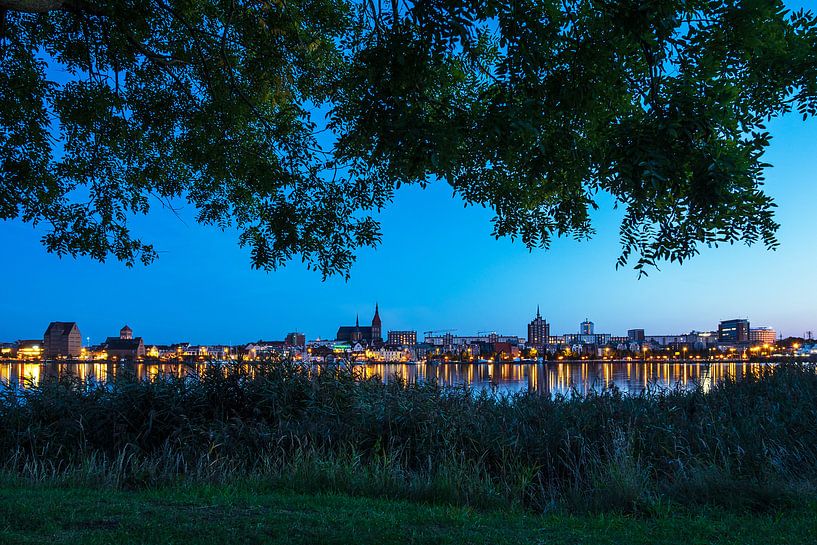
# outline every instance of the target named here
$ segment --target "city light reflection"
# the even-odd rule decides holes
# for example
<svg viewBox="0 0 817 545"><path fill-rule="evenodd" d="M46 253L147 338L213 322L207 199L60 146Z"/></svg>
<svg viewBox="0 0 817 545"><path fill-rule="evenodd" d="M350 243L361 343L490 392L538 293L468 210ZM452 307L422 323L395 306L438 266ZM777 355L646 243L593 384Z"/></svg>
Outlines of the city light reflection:
<svg viewBox="0 0 817 545"><path fill-rule="evenodd" d="M581 394L613 387L627 393L637 394L643 391L665 388L692 388L699 385L706 391L729 376L739 380L751 374L758 374L775 363L739 362L720 363L687 361L675 363L646 361L641 363L604 361L592 362L560 362L545 364L523 363L450 363L446 364L426 363L375 363L356 365L355 369L364 380L377 377L387 383L399 379L411 384L433 381L444 386L468 386L476 390L486 389L497 393L510 393L528 390L550 395L560 394L565 395ZM36 363L17 362L0 364L0 383L24 388L31 384L37 384L46 379L62 379L70 376L83 381L97 382L111 381L120 376L132 376L142 380L156 380L163 377L192 378L205 373L209 364L205 363L63 363ZM308 368L312 372L319 374L338 367L316 365ZM242 368L252 376L257 368L254 364L243 364Z"/></svg>

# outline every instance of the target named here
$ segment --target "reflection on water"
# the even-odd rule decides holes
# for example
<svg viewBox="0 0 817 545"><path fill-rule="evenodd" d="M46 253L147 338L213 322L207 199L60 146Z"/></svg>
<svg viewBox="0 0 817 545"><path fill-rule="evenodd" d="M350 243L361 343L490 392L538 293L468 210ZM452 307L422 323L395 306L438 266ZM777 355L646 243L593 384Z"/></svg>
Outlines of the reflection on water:
<svg viewBox="0 0 817 545"><path fill-rule="evenodd" d="M433 379L443 385L457 385L468 384L477 389L486 389L505 393L526 390L536 391L545 394L569 394L574 390L581 394L613 385L625 392L637 394L648 388L677 387L690 388L700 383L706 391L714 384L728 376L740 379L773 364L740 362L722 363L689 363L609 362L553 362L546 364L495 363L475 364L371 364L359 366L360 371L367 377L380 376L387 382L399 376L411 383ZM104 381L126 373L144 380L164 374L183 377L202 372L207 364L162 363L158 364L107 363L0 363L0 383L24 386L44 380L73 375L83 380Z"/></svg>
<svg viewBox="0 0 817 545"><path fill-rule="evenodd" d="M548 394L571 394L574 390L582 395L592 390L598 391L614 385L623 392L637 394L647 389L670 387L692 388L700 383L705 390L728 376L740 379L750 374L757 374L765 365L770 367L773 363L681 363L601 362L553 362L546 364L520 364L504 363L435 365L431 364L404 365L396 364L372 364L365 367L366 374L382 376L387 381L397 373L411 383L419 380L436 379L440 384L451 385L469 384L478 390L487 388L500 392L511 392L527 390Z"/></svg>

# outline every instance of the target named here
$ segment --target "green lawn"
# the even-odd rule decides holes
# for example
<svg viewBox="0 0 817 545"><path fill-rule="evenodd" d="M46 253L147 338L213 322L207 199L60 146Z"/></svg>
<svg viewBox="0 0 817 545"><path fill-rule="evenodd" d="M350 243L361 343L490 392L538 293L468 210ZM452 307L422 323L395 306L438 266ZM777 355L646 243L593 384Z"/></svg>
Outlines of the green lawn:
<svg viewBox="0 0 817 545"><path fill-rule="evenodd" d="M817 505L778 515L738 515L710 511L701 515L680 514L666 517L642 519L617 516L540 516L500 512L483 513L468 509L334 495L302 495L276 491L257 491L231 486L194 486L137 491L85 488L64 488L51 485L0 484L0 544L35 544L52 543L79 544L128 543L163 544L294 543L353 543L382 545L392 543L441 544L489 543L494 544L544 543L565 544L620 544L659 543L688 545L716 543L767 544L817 544Z"/></svg>

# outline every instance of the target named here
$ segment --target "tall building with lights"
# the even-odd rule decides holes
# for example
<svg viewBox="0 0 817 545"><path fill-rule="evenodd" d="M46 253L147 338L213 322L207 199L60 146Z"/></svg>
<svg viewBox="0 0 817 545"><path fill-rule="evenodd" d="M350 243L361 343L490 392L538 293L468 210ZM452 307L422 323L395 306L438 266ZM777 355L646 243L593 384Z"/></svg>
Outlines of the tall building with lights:
<svg viewBox="0 0 817 545"><path fill-rule="evenodd" d="M536 317L527 325L527 345L535 347L542 347L548 344L548 342L550 335L550 324L541 317L539 306L537 305Z"/></svg>
<svg viewBox="0 0 817 545"><path fill-rule="evenodd" d="M44 334L43 341L43 356L46 358L57 358L62 357L75 358L79 356L81 351L81 335L76 322L51 322Z"/></svg>
<svg viewBox="0 0 817 545"><path fill-rule="evenodd" d="M773 328L767 327L761 327L757 328L751 328L749 331L749 339L752 344L768 344L770 345L775 343L777 334Z"/></svg>
<svg viewBox="0 0 817 545"><path fill-rule="evenodd" d="M388 331L387 338L387 344L394 346L413 346L417 344L417 331L403 330L401 331Z"/></svg>
<svg viewBox="0 0 817 545"><path fill-rule="evenodd" d="M718 330L718 340L722 343L748 343L750 339L750 324L748 319L734 319L720 322Z"/></svg>
<svg viewBox="0 0 817 545"><path fill-rule="evenodd" d="M594 323L588 319L580 324L580 335L594 335Z"/></svg>

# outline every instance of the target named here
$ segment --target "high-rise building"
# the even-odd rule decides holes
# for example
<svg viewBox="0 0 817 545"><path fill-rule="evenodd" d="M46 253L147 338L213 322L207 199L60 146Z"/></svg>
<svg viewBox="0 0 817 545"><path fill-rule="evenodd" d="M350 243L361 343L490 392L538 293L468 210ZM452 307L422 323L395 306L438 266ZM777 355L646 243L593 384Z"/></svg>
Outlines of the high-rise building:
<svg viewBox="0 0 817 545"><path fill-rule="evenodd" d="M541 317L539 306L537 304L537 310L536 317L527 325L527 345L535 347L541 347L547 345L550 334L550 324Z"/></svg>
<svg viewBox="0 0 817 545"><path fill-rule="evenodd" d="M51 322L44 334L43 345L43 356L46 358L69 357L79 357L81 350L81 335L76 322Z"/></svg>
<svg viewBox="0 0 817 545"><path fill-rule="evenodd" d="M417 343L417 331L403 330L401 331L388 331L387 338L387 345L408 346L415 346Z"/></svg>
<svg viewBox="0 0 817 545"><path fill-rule="evenodd" d="M288 333L285 339L285 345L291 347L304 347L306 343L305 337L305 333L296 332Z"/></svg>
<svg viewBox="0 0 817 545"><path fill-rule="evenodd" d="M629 329L627 336L630 341L640 342L645 340L645 329Z"/></svg>
<svg viewBox="0 0 817 545"><path fill-rule="evenodd" d="M594 323L588 319L581 323L579 333L582 335L594 335Z"/></svg>
<svg viewBox="0 0 817 545"><path fill-rule="evenodd" d="M722 343L745 343L749 342L749 333L750 327L749 320L745 319L734 319L720 322L718 330L718 340Z"/></svg>
<svg viewBox="0 0 817 545"><path fill-rule="evenodd" d="M774 344L776 340L776 332L773 328L767 327L759 327L757 328L751 328L749 332L749 339L752 344Z"/></svg>

